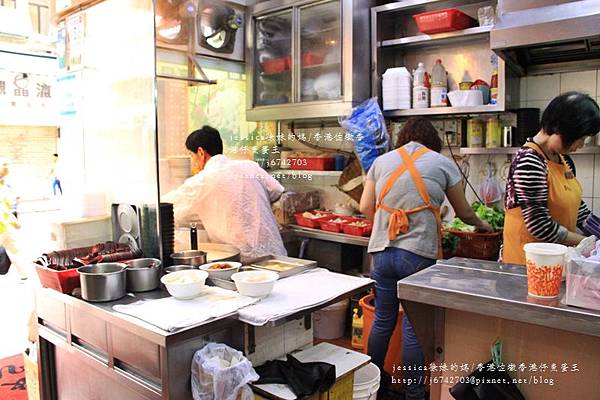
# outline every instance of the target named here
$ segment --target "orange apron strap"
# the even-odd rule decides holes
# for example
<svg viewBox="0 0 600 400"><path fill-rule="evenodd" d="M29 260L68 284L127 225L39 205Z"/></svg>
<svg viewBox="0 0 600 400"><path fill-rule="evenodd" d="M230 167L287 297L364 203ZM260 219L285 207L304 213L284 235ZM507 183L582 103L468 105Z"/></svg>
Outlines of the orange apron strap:
<svg viewBox="0 0 600 400"><path fill-rule="evenodd" d="M443 257L442 242L442 232L443 224L441 216L440 209L436 207L433 207L426 185L421 175L417 170L413 162L406 151L403 148L400 154L403 159L404 164L406 165L409 172L417 189L425 204L425 208L429 208L435 216L438 233L438 257Z"/></svg>

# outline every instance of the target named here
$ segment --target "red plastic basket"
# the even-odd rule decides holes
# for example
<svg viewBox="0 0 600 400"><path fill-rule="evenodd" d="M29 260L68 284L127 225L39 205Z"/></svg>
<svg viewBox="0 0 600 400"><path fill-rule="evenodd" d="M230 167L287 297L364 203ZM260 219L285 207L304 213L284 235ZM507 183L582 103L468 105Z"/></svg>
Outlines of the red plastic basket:
<svg viewBox="0 0 600 400"><path fill-rule="evenodd" d="M431 34L466 29L472 27L477 26L477 21L461 11L455 8L451 8L412 15L421 33Z"/></svg>
<svg viewBox="0 0 600 400"><path fill-rule="evenodd" d="M447 252L444 256L445 258L451 256L497 261L502 242L502 232L483 233L475 232L465 232L453 230L445 230L445 231L458 237L459 241L456 249L452 255L451 252Z"/></svg>
<svg viewBox="0 0 600 400"><path fill-rule="evenodd" d="M323 218L307 218L303 216L303 212L299 212L294 214L297 225L301 226L315 229L319 229L320 225L320 220ZM325 214L328 216L332 214L331 212L315 210L309 212L315 213L317 212L321 214Z"/></svg>
<svg viewBox="0 0 600 400"><path fill-rule="evenodd" d="M371 222L363 219L355 219L347 224L343 224L342 227L343 233L351 235L360 236L370 236L372 232L373 226ZM365 227L363 227L348 225L353 222L366 222L368 225Z"/></svg>
<svg viewBox="0 0 600 400"><path fill-rule="evenodd" d="M61 271L50 269L36 264L36 268L42 287L51 288L66 294L71 294L73 290L80 287L80 281L79 274L76 268Z"/></svg>
<svg viewBox="0 0 600 400"><path fill-rule="evenodd" d="M320 53L311 52L307 52L302 54L302 66L312 66L322 64L324 60L325 56L324 54Z"/></svg>
<svg viewBox="0 0 600 400"><path fill-rule="evenodd" d="M331 232L337 233L341 233L343 230L343 225L350 222L354 221L354 218L346 217L333 214L328 217L323 217L325 218L320 219L320 229ZM341 219L345 222L330 222L336 219Z"/></svg>
<svg viewBox="0 0 600 400"><path fill-rule="evenodd" d="M286 57L282 57L269 60L265 61L261 63L261 67L264 73L269 75L272 74L276 74L291 70L291 56Z"/></svg>
<svg viewBox="0 0 600 400"><path fill-rule="evenodd" d="M293 170L299 170L326 171L335 170L335 158L331 157L287 157L290 162L290 168Z"/></svg>

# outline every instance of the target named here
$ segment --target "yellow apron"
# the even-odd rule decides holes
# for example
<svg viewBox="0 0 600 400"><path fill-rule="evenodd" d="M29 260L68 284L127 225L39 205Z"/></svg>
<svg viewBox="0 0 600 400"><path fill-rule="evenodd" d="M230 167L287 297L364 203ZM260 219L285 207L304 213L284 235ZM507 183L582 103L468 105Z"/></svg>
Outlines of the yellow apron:
<svg viewBox="0 0 600 400"><path fill-rule="evenodd" d="M582 188L569 167L561 156L562 163L557 163L549 160L537 144L533 143L526 143L525 147L530 147L546 159L548 167L547 181L548 185L548 209L553 220L573 232L576 228L578 212L582 198ZM503 238L503 262L517 264L525 264L525 254L523 247L526 243L540 242L540 240L531 235L527 229L520 206L506 211Z"/></svg>
<svg viewBox="0 0 600 400"><path fill-rule="evenodd" d="M411 155L402 147L397 149L397 151L403 162L391 175L385 183L379 196L377 204L377 210L382 209L389 213L388 239L391 241L395 240L400 234L409 232L409 221L408 216L411 214L428 210L432 212L436 220L438 235L438 257L442 259L443 255L441 242L442 232L442 220L439 206L435 207L431 202L427 187L420 174L417 170L414 162L430 150L425 147L420 147ZM384 199L400 176L404 174L407 170L409 172L416 187L424 203L422 206L410 209L399 209L388 206L384 203Z"/></svg>

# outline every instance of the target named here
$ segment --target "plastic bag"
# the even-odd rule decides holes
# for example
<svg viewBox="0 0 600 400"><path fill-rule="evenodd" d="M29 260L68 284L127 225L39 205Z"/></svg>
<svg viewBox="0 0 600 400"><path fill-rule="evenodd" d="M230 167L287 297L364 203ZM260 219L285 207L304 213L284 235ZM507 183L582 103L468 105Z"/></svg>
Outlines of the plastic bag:
<svg viewBox="0 0 600 400"><path fill-rule="evenodd" d="M353 108L351 114L347 116L339 118L339 123L350 135L354 143L354 149L364 171L368 171L374 161L378 156L387 152L390 148L390 139L385 125L385 121L377 101L377 97L374 97Z"/></svg>
<svg viewBox="0 0 600 400"><path fill-rule="evenodd" d="M480 195L483 201L486 205L490 205L502 200L504 195L504 188L503 186L496 177L496 173L494 164L488 163L485 173L485 178L483 182L480 187Z"/></svg>
<svg viewBox="0 0 600 400"><path fill-rule="evenodd" d="M576 247L568 247L566 275L566 288L565 303L569 305L591 309L600 310L600 241L594 236L585 239Z"/></svg>
<svg viewBox="0 0 600 400"><path fill-rule="evenodd" d="M191 378L192 392L194 400L253 400L255 395L247 384L260 379L251 364L241 352L221 343L209 343L194 354L191 370Z"/></svg>

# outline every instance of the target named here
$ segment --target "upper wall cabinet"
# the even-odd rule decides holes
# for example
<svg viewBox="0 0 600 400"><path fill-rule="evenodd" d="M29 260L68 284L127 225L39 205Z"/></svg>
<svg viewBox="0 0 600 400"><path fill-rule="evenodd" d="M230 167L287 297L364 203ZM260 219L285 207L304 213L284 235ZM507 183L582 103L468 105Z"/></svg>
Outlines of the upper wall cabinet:
<svg viewBox="0 0 600 400"><path fill-rule="evenodd" d="M347 114L353 106L366 99L370 95L369 18L369 11L372 1L335 0L307 1L273 0L256 4L251 10L251 21L247 26L247 48L246 61L248 81L247 120L284 120L334 117Z"/></svg>

